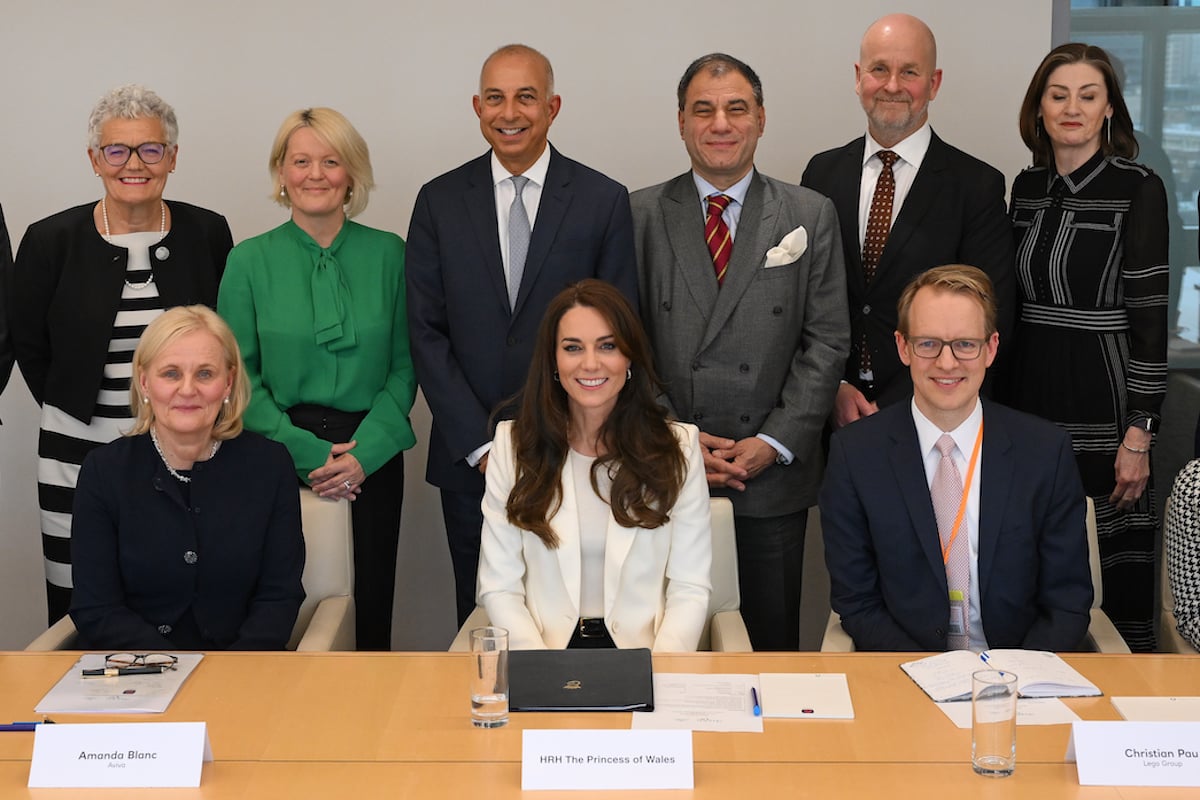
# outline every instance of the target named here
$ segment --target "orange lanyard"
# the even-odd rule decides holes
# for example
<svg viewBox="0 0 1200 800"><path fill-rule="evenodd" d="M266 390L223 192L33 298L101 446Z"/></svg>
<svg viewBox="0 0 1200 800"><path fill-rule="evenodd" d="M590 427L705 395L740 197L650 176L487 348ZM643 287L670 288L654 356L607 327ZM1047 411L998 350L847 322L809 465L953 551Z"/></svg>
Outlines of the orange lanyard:
<svg viewBox="0 0 1200 800"><path fill-rule="evenodd" d="M980 427L974 445L968 468L968 473L964 482L964 487L961 500L948 542L942 548L944 565L948 563L950 552L959 530L965 513L970 490L981 445L983 433L983 424L981 419Z"/></svg>

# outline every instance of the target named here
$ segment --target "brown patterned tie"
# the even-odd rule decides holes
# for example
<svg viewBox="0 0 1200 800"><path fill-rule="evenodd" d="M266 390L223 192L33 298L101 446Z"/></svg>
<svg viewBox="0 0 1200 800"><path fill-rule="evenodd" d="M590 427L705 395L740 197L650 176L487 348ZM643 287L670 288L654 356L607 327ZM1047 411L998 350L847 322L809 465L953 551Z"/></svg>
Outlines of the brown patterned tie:
<svg viewBox="0 0 1200 800"><path fill-rule="evenodd" d="M869 213L862 251L862 263L866 284L870 284L874 277L889 234L892 220L892 211L895 194L895 182L893 167L899 156L891 150L884 150L876 153L883 165L876 184ZM860 374L865 376L872 373L870 352L865 330L860 343Z"/></svg>
<svg viewBox="0 0 1200 800"><path fill-rule="evenodd" d="M707 245L712 258L718 286L722 285L726 274L731 253L732 241L729 229L722 217L724 210L732 203L732 198L723 194L714 194L707 197L707 212L705 228L705 236Z"/></svg>
<svg viewBox="0 0 1200 800"><path fill-rule="evenodd" d="M956 441L948 434L944 433L935 444L941 455L941 459L935 471L930 491L938 527L941 545L944 550L950 540L963 493L962 479L952 456ZM964 520L960 524L958 533L950 546L949 556L945 564L948 588L951 594L959 591L963 610L969 608L969 590L970 568L969 538ZM949 634L947 643L950 650L968 649L969 639L964 630L964 635ZM968 621L965 612L962 619L965 627Z"/></svg>

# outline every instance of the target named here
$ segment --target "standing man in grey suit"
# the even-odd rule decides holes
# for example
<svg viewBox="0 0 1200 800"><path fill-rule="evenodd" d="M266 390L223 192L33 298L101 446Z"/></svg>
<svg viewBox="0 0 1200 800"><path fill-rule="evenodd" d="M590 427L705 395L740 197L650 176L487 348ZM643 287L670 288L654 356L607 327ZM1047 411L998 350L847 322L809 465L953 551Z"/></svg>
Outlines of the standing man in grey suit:
<svg viewBox="0 0 1200 800"><path fill-rule="evenodd" d="M485 60L473 106L491 151L425 184L416 199L407 242L406 265L408 318L415 371L433 416L426 478L439 488L455 577L457 617L460 627L474 607L482 521L483 475L491 442L489 415L522 387L528 369L535 335L548 302L568 284L590 277L611 282L636 304L637 283L629 202L626 187L564 156L548 143L548 131L561 106L550 63L542 53L523 45L507 45Z"/></svg>
<svg viewBox="0 0 1200 800"><path fill-rule="evenodd" d="M680 133L693 165L690 172L632 195L642 312L671 407L681 420L698 424L711 494L730 497L734 505L742 612L755 650L798 650L800 594L807 509L815 504L821 476L820 434L847 356L848 332L841 244L833 203L813 192L768 178L754 170L754 154L766 122L761 81L748 64L716 52L698 59L687 68L678 86Z"/></svg>
<svg viewBox="0 0 1200 800"><path fill-rule="evenodd" d="M813 157L805 170L801 184L832 198L840 221L845 260L851 330L851 351L835 404L834 427L840 427L911 395L910 374L900 361L893 341L898 297L912 278L934 266L956 262L976 266L988 274L995 288L1001 339L1012 330L1015 295L1013 238L1004 203L1004 178L999 171L942 141L928 124L928 110L941 85L942 71L936 67L936 43L931 30L917 17L897 13L875 21L864 35L855 69L856 91L867 117L867 135Z"/></svg>

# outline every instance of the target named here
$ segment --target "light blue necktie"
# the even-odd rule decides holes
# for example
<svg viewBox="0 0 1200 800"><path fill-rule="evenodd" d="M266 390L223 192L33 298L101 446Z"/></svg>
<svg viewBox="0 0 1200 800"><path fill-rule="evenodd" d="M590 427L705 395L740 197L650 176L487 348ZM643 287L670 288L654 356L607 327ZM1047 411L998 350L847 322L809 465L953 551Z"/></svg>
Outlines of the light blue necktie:
<svg viewBox="0 0 1200 800"><path fill-rule="evenodd" d="M509 274L507 286L511 309L515 309L525 265L531 234L531 227L527 211L522 199L522 193L529 179L522 175L511 177L515 190L515 197L510 208L508 224Z"/></svg>

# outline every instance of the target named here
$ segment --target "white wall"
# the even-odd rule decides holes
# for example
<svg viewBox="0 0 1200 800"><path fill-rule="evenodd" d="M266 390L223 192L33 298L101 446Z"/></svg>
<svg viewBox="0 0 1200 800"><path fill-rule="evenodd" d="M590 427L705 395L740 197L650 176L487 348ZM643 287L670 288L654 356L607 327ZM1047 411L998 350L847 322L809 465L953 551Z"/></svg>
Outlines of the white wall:
<svg viewBox="0 0 1200 800"><path fill-rule="evenodd" d="M69 206L98 199L101 190L85 159L85 128L90 107L105 90L125 82L144 82L175 106L180 122L180 158L166 195L217 210L228 217L237 241L281 222L284 211L268 201L267 150L282 116L298 107L329 104L349 116L371 145L378 189L360 222L405 234L415 192L423 182L485 151L470 104L483 58L498 45L518 40L542 49L553 62L564 107L550 134L559 149L634 188L663 181L688 167L676 126L675 85L690 59L720 49L748 61L763 77L768 123L756 160L762 172L797 182L809 156L859 135L865 122L853 92L853 65L862 31L877 16L900 9L923 17L937 34L944 82L931 114L938 134L1013 175L1027 162L1014 121L1028 78L1051 42L1051 4L1045 0L915 0L902 5L873 0L848 3L795 0L647 0L581 4L532 0L389 3L384 0L220 0L107 5L75 0L6 0L0 36L1 155L0 199L15 243L29 223ZM21 647L45 624L34 457L39 412L16 373L0 405L0 650ZM397 648L439 648L449 641L453 625L451 581L436 493L423 481L424 442L409 455L398 606L416 622L398 626ZM420 440L428 434L429 413L419 401L413 420Z"/></svg>

